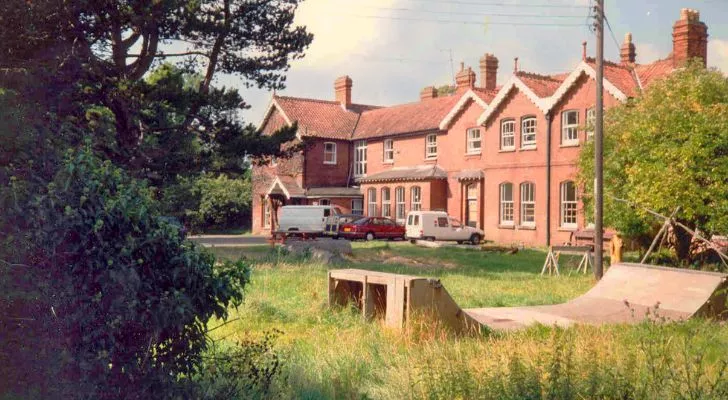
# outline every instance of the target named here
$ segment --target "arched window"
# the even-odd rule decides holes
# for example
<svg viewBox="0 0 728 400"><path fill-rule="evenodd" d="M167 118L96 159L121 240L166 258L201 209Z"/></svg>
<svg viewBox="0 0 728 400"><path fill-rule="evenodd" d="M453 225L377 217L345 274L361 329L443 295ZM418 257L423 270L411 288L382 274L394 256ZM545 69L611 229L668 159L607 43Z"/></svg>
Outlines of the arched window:
<svg viewBox="0 0 728 400"><path fill-rule="evenodd" d="M404 221L405 217L405 191L404 187L397 187L395 190L395 200L396 204L395 217L397 221Z"/></svg>
<svg viewBox="0 0 728 400"><path fill-rule="evenodd" d="M378 191L374 188L370 188L367 192L368 205L367 210L367 215L371 217L376 217L377 215L377 200L376 196Z"/></svg>
<svg viewBox="0 0 728 400"><path fill-rule="evenodd" d="M466 214L465 212L466 220L466 224L473 227L477 227L478 213L478 183L472 183L466 186Z"/></svg>
<svg viewBox="0 0 728 400"><path fill-rule="evenodd" d="M387 186L381 189L382 211L382 217L391 218L392 215L391 210L391 195L390 190Z"/></svg>
<svg viewBox="0 0 728 400"><path fill-rule="evenodd" d="M411 187L410 210L413 211L417 211L421 210L421 188L418 186L415 186Z"/></svg>
<svg viewBox="0 0 728 400"><path fill-rule="evenodd" d="M515 122L513 119L501 120L500 145L500 150L515 150Z"/></svg>
<svg viewBox="0 0 728 400"><path fill-rule="evenodd" d="M524 226L535 226L535 184L531 182L525 182L520 184L520 224Z"/></svg>
<svg viewBox="0 0 728 400"><path fill-rule="evenodd" d="M500 225L514 225L514 214L513 191L513 185L509 182L505 182L500 185Z"/></svg>
<svg viewBox="0 0 728 400"><path fill-rule="evenodd" d="M521 148L532 148L536 146L536 133L537 119L534 117L531 116L522 118L521 137Z"/></svg>
<svg viewBox="0 0 728 400"><path fill-rule="evenodd" d="M566 181L561 183L560 188L560 226L566 228L577 228L577 203L576 186L573 181Z"/></svg>

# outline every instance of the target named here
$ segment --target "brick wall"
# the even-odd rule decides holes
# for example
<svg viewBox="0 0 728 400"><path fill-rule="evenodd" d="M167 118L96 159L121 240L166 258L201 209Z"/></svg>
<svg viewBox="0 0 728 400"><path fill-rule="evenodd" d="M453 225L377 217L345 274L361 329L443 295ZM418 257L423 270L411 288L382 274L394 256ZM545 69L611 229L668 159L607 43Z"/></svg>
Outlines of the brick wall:
<svg viewBox="0 0 728 400"><path fill-rule="evenodd" d="M349 156L351 143L346 141L322 139L307 139L305 154L305 165L306 171L312 171L312 173L306 173L302 185L305 188L317 187L338 186L343 187L347 186L350 170ZM336 164L328 164L324 163L324 148L326 142L336 143Z"/></svg>

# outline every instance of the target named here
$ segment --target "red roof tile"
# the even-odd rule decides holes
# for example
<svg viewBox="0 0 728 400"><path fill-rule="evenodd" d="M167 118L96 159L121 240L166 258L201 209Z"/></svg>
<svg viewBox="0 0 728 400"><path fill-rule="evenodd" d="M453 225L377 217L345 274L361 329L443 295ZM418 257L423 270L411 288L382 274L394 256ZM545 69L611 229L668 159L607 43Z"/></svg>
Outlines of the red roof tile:
<svg viewBox="0 0 728 400"><path fill-rule="evenodd" d="M564 79L559 79L552 76L548 76L525 72L519 70L516 74L521 81L535 93L538 97L543 98L550 97L561 85Z"/></svg>
<svg viewBox="0 0 728 400"><path fill-rule="evenodd" d="M453 95L435 98L424 101L399 105L367 111L362 114L354 134L354 139L374 138L384 136L416 132L439 130L439 124L461 98L464 91L459 91Z"/></svg>
<svg viewBox="0 0 728 400"><path fill-rule="evenodd" d="M298 121L302 136L317 137L337 139L350 139L362 111L377 108L372 106L353 104L349 110L344 109L339 102L281 96L273 96L276 101L291 121Z"/></svg>
<svg viewBox="0 0 728 400"><path fill-rule="evenodd" d="M483 88L472 88L473 92L477 95L484 101L489 104L497 95L501 88L501 86L499 86L492 90L488 90Z"/></svg>
<svg viewBox="0 0 728 400"><path fill-rule="evenodd" d="M604 76L606 80L612 84L624 94L629 97L635 97L639 92L639 86L636 80L631 67L626 65L613 63L614 62L604 62ZM592 68L596 69L596 63L594 59L590 58L586 61Z"/></svg>
<svg viewBox="0 0 728 400"><path fill-rule="evenodd" d="M674 71L673 65L671 56L666 59L659 60L649 64L636 66L635 70L639 78L643 88L647 88L656 80L665 77Z"/></svg>

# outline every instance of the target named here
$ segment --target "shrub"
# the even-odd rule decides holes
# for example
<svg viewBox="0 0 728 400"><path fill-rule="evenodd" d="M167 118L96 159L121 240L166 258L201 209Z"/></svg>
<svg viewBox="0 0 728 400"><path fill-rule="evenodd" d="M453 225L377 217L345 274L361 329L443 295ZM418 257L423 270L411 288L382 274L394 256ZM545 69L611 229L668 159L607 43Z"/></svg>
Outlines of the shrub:
<svg viewBox="0 0 728 400"><path fill-rule="evenodd" d="M16 276L33 277L24 287L17 287L18 280L2 283L17 290L7 295L14 310L25 313L29 323L7 327L17 344L16 354L7 369L21 379L8 390L23 393L28 397L64 397L72 393L73 398L160 398L171 392L198 370L203 352L208 346L207 323L213 317L225 320L229 306L242 303L244 287L249 280L250 267L242 261L215 266L215 257L186 240L175 224L161 217L145 183L131 179L108 161L102 162L85 148L69 153L53 180L39 193L23 192L23 185L14 185L1 194L7 207L3 216L3 257ZM18 371L13 365L35 366L36 371ZM56 388L33 394L25 386L32 388ZM52 360L54 364L45 366L38 361Z"/></svg>

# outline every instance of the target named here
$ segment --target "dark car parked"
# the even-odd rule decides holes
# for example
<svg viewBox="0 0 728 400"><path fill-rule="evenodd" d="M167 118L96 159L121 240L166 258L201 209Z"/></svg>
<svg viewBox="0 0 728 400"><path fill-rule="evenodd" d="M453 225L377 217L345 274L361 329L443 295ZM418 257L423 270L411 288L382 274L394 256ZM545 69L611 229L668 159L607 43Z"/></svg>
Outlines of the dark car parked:
<svg viewBox="0 0 728 400"><path fill-rule="evenodd" d="M394 239L399 238L404 239L405 235L405 227L388 218L380 217L363 217L352 222L341 225L338 236L349 239L364 239L368 240L381 239Z"/></svg>

